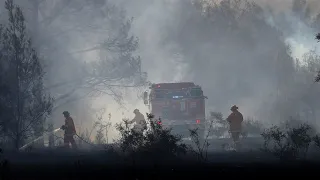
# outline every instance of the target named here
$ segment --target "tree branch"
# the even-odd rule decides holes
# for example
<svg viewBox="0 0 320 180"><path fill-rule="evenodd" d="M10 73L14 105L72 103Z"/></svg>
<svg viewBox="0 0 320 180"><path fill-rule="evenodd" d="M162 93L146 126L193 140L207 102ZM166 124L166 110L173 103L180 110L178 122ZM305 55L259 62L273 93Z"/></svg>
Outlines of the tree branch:
<svg viewBox="0 0 320 180"><path fill-rule="evenodd" d="M56 111L58 108L67 104L78 101L87 97L89 97L87 96L91 93L87 93L87 94L82 96L82 97L73 98L66 101L65 102L54 107L53 106L52 112Z"/></svg>
<svg viewBox="0 0 320 180"><path fill-rule="evenodd" d="M52 11L54 12L49 16L43 19L40 23L41 24L42 24L46 27L47 27L55 20L59 17L65 8L69 6L72 1L71 0L67 0L66 2L63 0L59 2L61 2L61 3L55 6Z"/></svg>

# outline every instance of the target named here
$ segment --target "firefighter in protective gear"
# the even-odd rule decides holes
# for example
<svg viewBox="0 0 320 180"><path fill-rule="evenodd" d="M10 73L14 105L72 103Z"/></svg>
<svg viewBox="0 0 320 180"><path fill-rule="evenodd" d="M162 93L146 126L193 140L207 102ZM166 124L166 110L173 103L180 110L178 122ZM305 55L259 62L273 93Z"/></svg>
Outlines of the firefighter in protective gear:
<svg viewBox="0 0 320 180"><path fill-rule="evenodd" d="M65 147L69 147L69 143L71 143L73 149L76 149L77 147L73 136L76 135L76 131L73 119L71 117L69 112L68 111L64 111L63 114L65 118L65 125L64 125L60 128L65 131L64 138L64 145Z"/></svg>
<svg viewBox="0 0 320 180"><path fill-rule="evenodd" d="M230 110L233 112L228 116L227 120L229 123L230 127L229 132L230 130L231 135L236 147L239 148L240 144L240 140L239 138L242 128L243 116L238 110L238 108L236 105L232 106Z"/></svg>
<svg viewBox="0 0 320 180"><path fill-rule="evenodd" d="M131 124L134 123L135 123L134 128L133 126L133 131L137 133L141 133L142 134L144 130L148 129L147 128L147 124L143 114L137 109L136 108L133 112L135 115L134 119L133 119L127 123Z"/></svg>

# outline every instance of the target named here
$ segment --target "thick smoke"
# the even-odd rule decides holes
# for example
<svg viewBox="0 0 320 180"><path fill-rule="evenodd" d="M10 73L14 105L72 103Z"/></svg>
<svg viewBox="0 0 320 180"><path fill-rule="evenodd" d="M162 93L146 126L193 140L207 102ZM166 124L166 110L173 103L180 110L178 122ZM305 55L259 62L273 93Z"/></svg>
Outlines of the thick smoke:
<svg viewBox="0 0 320 180"><path fill-rule="evenodd" d="M266 82L255 86L263 89L263 91L256 89L262 94L258 96L252 88L244 89L235 89L237 81L233 80L228 88L223 84L228 83L228 77L242 76L236 74L242 72L234 72L235 61L231 62L226 62L232 58L227 56L219 48L228 50L227 54L232 54L237 56L241 53L239 49L241 45L236 42L222 42L221 44L208 42L201 42L201 38L197 37L200 34L208 35L209 27L201 26L197 26L193 20L193 16L201 21L201 18L196 9L189 2L177 1L150 1L147 3L143 1L137 1L126 4L129 13L136 14L132 8L132 4L145 4L136 9L138 16L135 17L135 32L140 38L141 53L142 53L144 65L149 71L150 80L154 82L173 82L179 73L184 75L178 80L193 81L205 88L205 93L209 98L209 105L215 110L227 112L230 105L234 104L238 104L247 115L250 111L255 111L254 109L261 100L266 98L269 86ZM168 41L164 42L164 39L173 38L177 38L184 33L187 35L173 41ZM258 77L252 73L247 77L243 77L250 83L252 76ZM180 65L174 65L173 62L184 62L184 67ZM227 95L235 94L240 98L231 98ZM190 51L185 53L182 48L189 48ZM176 54L180 55L180 59L174 59ZM192 28L193 32L185 32ZM190 46L188 47L180 47L182 46ZM246 56L244 52L242 54Z"/></svg>
<svg viewBox="0 0 320 180"><path fill-rule="evenodd" d="M293 0L260 0L252 1L258 5L246 4L244 0L132 0L111 0L107 1L125 9L127 18L133 17L133 23L131 33L139 38L139 50L135 53L141 56L143 71L147 71L149 80L154 83L167 82L192 81L203 87L205 95L209 98L207 102L207 111L220 111L226 116L229 112L229 108L234 104L238 105L241 111L246 117L250 116L265 122L274 122L287 117L300 108L300 97L308 91L300 87L309 85L313 79L311 71L303 82L293 83L296 78L296 58L303 62L304 54L316 48L317 41L313 38L318 29L306 18L307 14L311 19L318 14L320 6L319 0L309 0L305 6L293 8ZM101 12L89 10L92 7L86 7L77 14L66 12L49 24L39 28L42 34L33 36L41 40L42 53L48 61L55 62L47 82L53 84L67 78L73 79L82 75L82 62L93 62L100 58L100 51L92 51L78 54L72 52L93 47L105 39L114 25L99 19ZM76 120L76 125L91 128L95 110L102 108L106 109L105 119L111 112L113 124L120 121L123 117L133 117L133 109L138 108L144 113L149 111L141 99L137 97L144 89L135 90L126 88L124 95L124 106L120 107L110 96L106 96L95 98L86 98L81 101L63 106L54 113L54 118L57 125L63 124L62 110L69 110ZM24 10L31 29L33 20L32 4L21 0L17 0ZM40 7L44 15L50 14L49 10L58 10L52 7L57 3L70 1L53 0ZM81 4L89 1L72 1L69 11L78 11ZM69 91L73 87L67 87L51 91L54 96ZM211 6L204 8L196 3L208 1ZM86 93L78 90L72 97L81 97ZM236 2L241 2L241 6L237 6ZM112 136L117 135L112 131ZM108 2L102 0L98 2Z"/></svg>
<svg viewBox="0 0 320 180"><path fill-rule="evenodd" d="M313 29L297 18L290 16L286 19L291 23L292 27L291 27L294 31L290 34L288 35L285 42L289 44L291 47L292 51L292 55L294 58L303 59L303 55L311 50L316 50L317 53L319 53L317 46L317 41L315 41L314 34L316 34L317 33L315 29Z"/></svg>
<svg viewBox="0 0 320 180"><path fill-rule="evenodd" d="M151 82L193 81L204 88L204 92L209 98L208 103L208 110L220 111L227 115L230 105L237 104L246 116L252 116L265 121L278 120L288 115L292 109L287 103L279 104L279 92L288 92L291 87L290 82L295 71L295 61L298 57L301 62L304 54L315 48L316 42L314 38L315 31L307 24L292 12L292 1L253 1L260 5L247 7L248 13L239 17L234 23L231 15L234 11L230 10L230 14L224 13L222 9L226 6L224 10L228 10L227 5L216 1L220 8L212 8L212 15L206 19L197 8L188 1L179 0L157 1L145 1L141 0L129 1L116 1L126 8L129 14L134 17L134 32L140 39L140 52L143 59L143 66L147 69ZM310 16L316 14L318 5L316 1L311 1ZM210 22L210 18L215 19L215 22ZM281 98L286 99L282 94Z"/></svg>

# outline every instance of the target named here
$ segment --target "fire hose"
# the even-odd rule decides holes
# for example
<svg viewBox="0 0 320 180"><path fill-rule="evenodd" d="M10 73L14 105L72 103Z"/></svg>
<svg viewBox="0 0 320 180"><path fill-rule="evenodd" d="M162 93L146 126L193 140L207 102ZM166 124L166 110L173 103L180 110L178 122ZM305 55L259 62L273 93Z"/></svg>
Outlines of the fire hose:
<svg viewBox="0 0 320 180"><path fill-rule="evenodd" d="M80 136L75 132L74 135L78 137L79 139L88 144L95 147L97 146L95 145L94 144L87 141ZM64 125L59 129L64 130L65 130L65 126Z"/></svg>
<svg viewBox="0 0 320 180"><path fill-rule="evenodd" d="M31 145L37 141L45 137L44 136L44 135L41 136L35 139L30 142L19 148L19 150L23 150L29 146L30 145ZM75 136L76 136L82 141L92 146L97 147L97 146L92 143L89 142L84 139L76 133L75 132ZM64 130L60 128L58 128L50 132L49 133L49 134L53 134L61 130Z"/></svg>
<svg viewBox="0 0 320 180"><path fill-rule="evenodd" d="M41 136L35 139L30 142L19 148L19 150L23 150L24 149L35 142L39 140L44 138L44 135ZM59 131L60 130L62 129L58 128L49 133L52 134L53 134Z"/></svg>
<svg viewBox="0 0 320 180"><path fill-rule="evenodd" d="M35 142L39 140L44 138L44 135L41 136L35 139L30 142L19 148L19 150L23 150L30 145L31 145ZM98 146L94 144L87 141L80 136L76 133L74 135L76 136L82 141L94 147L96 147ZM53 134L61 130L64 130L64 128L60 127L62 128L58 128L50 132L49 133L49 134Z"/></svg>

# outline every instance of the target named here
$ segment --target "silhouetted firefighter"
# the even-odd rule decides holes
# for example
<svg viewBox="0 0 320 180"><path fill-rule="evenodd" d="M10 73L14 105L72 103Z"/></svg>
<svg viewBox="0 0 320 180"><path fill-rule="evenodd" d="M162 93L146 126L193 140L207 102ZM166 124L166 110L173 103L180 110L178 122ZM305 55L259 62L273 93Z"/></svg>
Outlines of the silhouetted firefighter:
<svg viewBox="0 0 320 180"><path fill-rule="evenodd" d="M230 129L229 130L230 132L235 145L236 149L239 149L240 145L240 141L239 137L242 129L243 115L238 111L238 107L235 105L233 106L232 106L230 110L233 112L228 116L227 121L228 121L230 125Z"/></svg>
<svg viewBox="0 0 320 180"><path fill-rule="evenodd" d="M70 113L68 111L64 111L63 114L65 118L65 125L64 125L60 128L65 131L64 138L64 146L68 148L69 148L69 143L71 143L73 149L76 149L77 147L73 136L76 135L76 131L73 119L70 117Z"/></svg>
<svg viewBox="0 0 320 180"><path fill-rule="evenodd" d="M131 124L135 122L136 123L133 128L133 130L134 132L142 134L145 129L146 131L147 127L146 121L143 114L138 111L140 110L136 109L133 112L135 115L134 119L133 119L127 123Z"/></svg>

